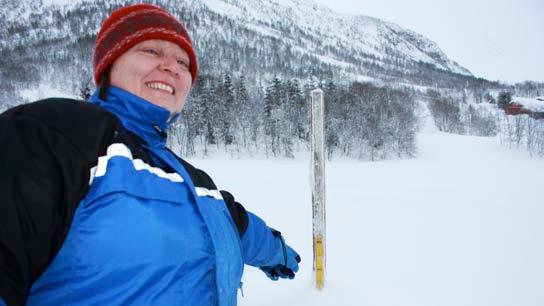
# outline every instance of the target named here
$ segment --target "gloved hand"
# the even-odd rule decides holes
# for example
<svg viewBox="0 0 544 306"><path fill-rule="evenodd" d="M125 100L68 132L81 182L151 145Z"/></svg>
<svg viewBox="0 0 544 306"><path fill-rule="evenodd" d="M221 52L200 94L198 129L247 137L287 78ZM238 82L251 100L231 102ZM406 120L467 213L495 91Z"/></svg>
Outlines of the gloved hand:
<svg viewBox="0 0 544 306"><path fill-rule="evenodd" d="M298 265L301 261L299 254L286 244L280 232L272 229L272 234L278 239L281 246L280 254L274 258L273 265L261 267L259 268L272 280L276 281L280 278L294 279L295 275L299 268Z"/></svg>

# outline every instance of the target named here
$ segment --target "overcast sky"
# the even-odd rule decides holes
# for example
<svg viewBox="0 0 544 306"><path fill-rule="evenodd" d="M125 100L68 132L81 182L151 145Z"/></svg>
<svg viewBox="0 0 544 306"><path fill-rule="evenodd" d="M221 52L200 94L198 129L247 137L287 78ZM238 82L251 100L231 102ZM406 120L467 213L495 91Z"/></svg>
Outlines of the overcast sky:
<svg viewBox="0 0 544 306"><path fill-rule="evenodd" d="M506 81L511 83L528 80L544 82L544 0L315 0L315 1L341 13L367 15L393 22L417 32L436 42L449 57L468 69L476 76L492 80Z"/></svg>

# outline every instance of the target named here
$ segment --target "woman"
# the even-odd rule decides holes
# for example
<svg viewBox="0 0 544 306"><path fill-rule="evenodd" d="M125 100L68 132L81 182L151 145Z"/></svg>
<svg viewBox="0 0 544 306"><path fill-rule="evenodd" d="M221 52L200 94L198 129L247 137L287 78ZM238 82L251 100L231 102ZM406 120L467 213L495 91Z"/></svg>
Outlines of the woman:
<svg viewBox="0 0 544 306"><path fill-rule="evenodd" d="M227 191L219 191L206 173L192 166L166 148L166 130L179 114L197 77L197 60L188 32L175 17L160 7L147 4L138 4L117 9L105 20L97 36L93 55L94 77L99 87L87 104L53 98L13 108L0 116L1 146L0 187L0 304L21 305L235 305L244 264L260 267L270 279L293 278L298 269L299 255L284 242L280 233L271 229L257 216L247 211Z"/></svg>

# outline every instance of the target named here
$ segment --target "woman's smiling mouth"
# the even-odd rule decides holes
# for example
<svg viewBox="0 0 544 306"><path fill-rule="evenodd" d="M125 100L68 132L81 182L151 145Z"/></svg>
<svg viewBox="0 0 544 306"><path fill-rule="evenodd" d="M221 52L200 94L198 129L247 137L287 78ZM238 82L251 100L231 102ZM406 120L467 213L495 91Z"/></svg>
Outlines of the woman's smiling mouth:
<svg viewBox="0 0 544 306"><path fill-rule="evenodd" d="M175 90L173 86L164 83L162 82L152 81L150 82L146 82L145 85L150 88L157 90L165 91L166 92L173 95L175 92Z"/></svg>

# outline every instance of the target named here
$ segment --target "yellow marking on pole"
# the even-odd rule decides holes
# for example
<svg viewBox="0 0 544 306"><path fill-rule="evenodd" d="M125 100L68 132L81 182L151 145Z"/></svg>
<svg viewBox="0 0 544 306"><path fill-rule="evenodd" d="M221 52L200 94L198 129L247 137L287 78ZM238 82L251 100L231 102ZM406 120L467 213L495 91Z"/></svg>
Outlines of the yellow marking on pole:
<svg viewBox="0 0 544 306"><path fill-rule="evenodd" d="M323 247L323 238L321 237L315 237L314 239L315 261L315 265L316 285L318 289L323 289L324 285L324 264L323 266L324 261L323 254L324 256Z"/></svg>

